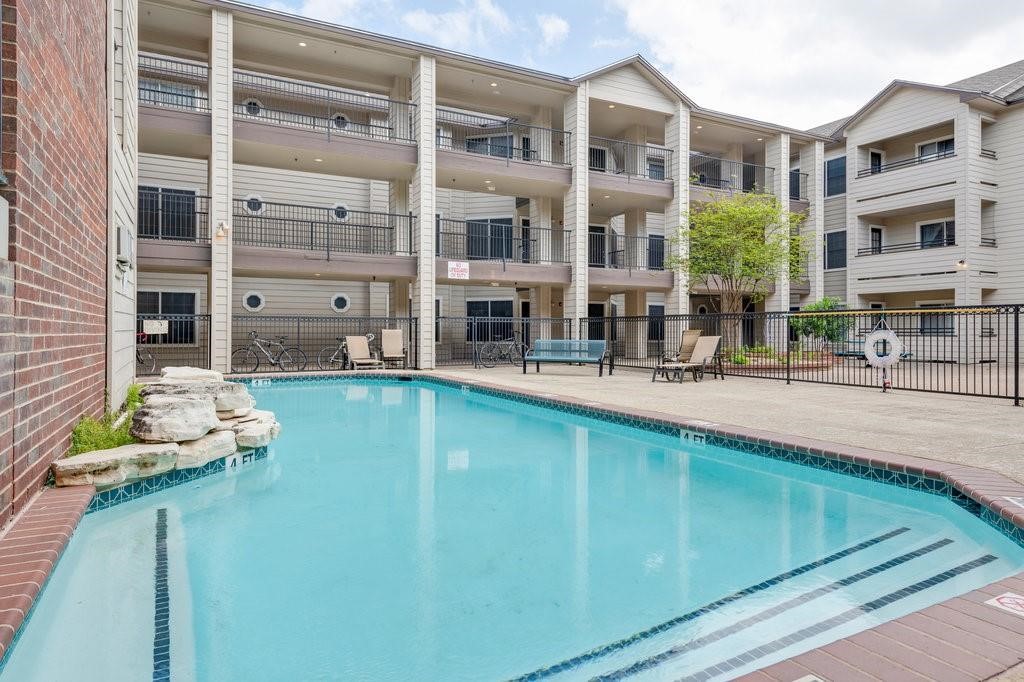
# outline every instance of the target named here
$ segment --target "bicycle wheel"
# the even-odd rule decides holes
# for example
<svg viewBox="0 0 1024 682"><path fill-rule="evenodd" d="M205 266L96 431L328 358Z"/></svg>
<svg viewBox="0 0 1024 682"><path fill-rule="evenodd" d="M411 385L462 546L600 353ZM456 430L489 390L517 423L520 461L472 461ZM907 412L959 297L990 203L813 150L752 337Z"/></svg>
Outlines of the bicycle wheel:
<svg viewBox="0 0 1024 682"><path fill-rule="evenodd" d="M499 345L494 342L488 342L483 345L479 352L479 363L486 368L492 368L496 365L501 353Z"/></svg>
<svg viewBox="0 0 1024 682"><path fill-rule="evenodd" d="M293 371L302 371L306 370L308 362L307 356L305 354L299 347L291 347L286 349L290 355L296 367Z"/></svg>
<svg viewBox="0 0 1024 682"><path fill-rule="evenodd" d="M156 360L152 353L146 349L137 349L136 354L137 365L136 374L149 375L155 374L156 366Z"/></svg>
<svg viewBox="0 0 1024 682"><path fill-rule="evenodd" d="M317 362L319 369L323 371L338 371L344 369L344 357L340 347L334 346L321 349L318 355Z"/></svg>
<svg viewBox="0 0 1024 682"><path fill-rule="evenodd" d="M523 347L518 344L513 344L509 350L508 358L510 363L514 365L521 365L523 358Z"/></svg>
<svg viewBox="0 0 1024 682"><path fill-rule="evenodd" d="M284 372L295 372L299 371L299 359L293 356L294 349L283 349L276 359L277 370ZM304 358L302 359L302 364L305 365Z"/></svg>
<svg viewBox="0 0 1024 682"><path fill-rule="evenodd" d="M231 356L231 368L233 373L251 373L256 372L259 366L259 358L255 352L250 348L241 348L235 350Z"/></svg>

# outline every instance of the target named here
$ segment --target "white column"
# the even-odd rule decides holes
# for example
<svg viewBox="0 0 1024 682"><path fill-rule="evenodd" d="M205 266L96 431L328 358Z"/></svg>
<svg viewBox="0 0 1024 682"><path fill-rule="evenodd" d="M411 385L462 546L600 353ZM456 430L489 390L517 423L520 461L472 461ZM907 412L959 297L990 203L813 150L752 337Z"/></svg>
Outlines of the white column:
<svg viewBox="0 0 1024 682"><path fill-rule="evenodd" d="M388 184L388 212L397 216L408 216L410 210L409 205L409 183L402 179L391 179ZM410 229L408 217L395 219L396 233L396 250L398 254L409 254L412 242L415 238L416 224ZM411 90L412 84L411 79L404 77L395 77L390 92L390 98L397 102L408 102L412 96ZM406 109L392 107L391 122L392 130L401 130L405 124L398 119L406 114ZM432 132L431 138L435 139ZM429 222L433 223L432 217Z"/></svg>
<svg viewBox="0 0 1024 682"><path fill-rule="evenodd" d="M856 202L852 201L850 190L851 180L857 177L858 161L857 146L847 139L846 146L846 191L842 198L845 203L847 256L846 279L846 299L847 309L863 308L866 304L857 292L855 271L856 267L855 257L857 252L857 237L861 222L857 213Z"/></svg>
<svg viewBox="0 0 1024 682"><path fill-rule="evenodd" d="M569 260L571 267L571 282L565 293L564 306L564 317L576 320L586 316L588 297L587 234L589 214L588 164L589 130L589 83L583 82L578 87L575 93L567 98L564 115L566 131L570 133L569 154L572 167L572 183L564 198L563 220L565 229L571 231L569 235Z"/></svg>
<svg viewBox="0 0 1024 682"><path fill-rule="evenodd" d="M409 317L410 291L410 281L402 279L391 282L389 298L389 315L396 317Z"/></svg>
<svg viewBox="0 0 1024 682"><path fill-rule="evenodd" d="M957 284L955 298L957 305L980 305L982 297L981 284L977 275L981 235L981 196L978 180L981 174L981 142L982 128L981 113L970 108L968 103L959 104L954 121L954 136L957 161L964 168L959 176L967 180L958 187L955 200L955 234L956 248L952 250L956 255L951 255L952 260L964 259L966 266L958 271L963 273Z"/></svg>
<svg viewBox="0 0 1024 682"><path fill-rule="evenodd" d="M211 232L211 264L208 301L211 318L211 368L221 371L230 371L230 356L232 348L232 243L233 99L232 87L233 75L233 14L214 8L212 12L211 39L209 53L209 96L211 115L211 144L208 168L210 201L209 212Z"/></svg>
<svg viewBox="0 0 1024 682"><path fill-rule="evenodd" d="M418 356L420 368L429 369L434 367L434 312L435 288L434 222L436 191L435 135L436 119L435 90L435 59L431 56L420 56L412 82L412 99L416 106L415 131L419 147L418 162L414 172L409 195L410 208L418 219L417 240L417 278L413 287L413 315L418 318Z"/></svg>
<svg viewBox="0 0 1024 682"><path fill-rule="evenodd" d="M666 171L673 183L673 197L666 206L664 217L664 229L666 240L666 256L670 254L682 259L688 255L689 241L677 239L679 229L687 219L689 208L689 149L690 111L682 102L677 102L675 113L667 121L665 138L667 147L672 150L671 161ZM672 289L665 296L665 315L689 314L689 285L687 273L680 269L674 273ZM678 346L678 340L665 339L668 348ZM680 325L666 325L667 329L678 329Z"/></svg>
<svg viewBox="0 0 1024 682"><path fill-rule="evenodd" d="M531 260L535 262L550 262L564 258L564 245L554 243L552 232L552 201L550 197L536 197L530 199L529 209L530 213L530 235L533 242L531 249Z"/></svg>
<svg viewBox="0 0 1024 682"><path fill-rule="evenodd" d="M809 203L808 215L803 225L802 232L807 240L806 249L809 255L808 272L810 287L810 297L812 301L820 301L824 296L824 261L822 256L824 237L824 142L817 141L801 147L800 158L800 172L807 174L806 191Z"/></svg>
<svg viewBox="0 0 1024 682"><path fill-rule="evenodd" d="M553 317L552 287L548 286L536 286L530 289L530 317L540 320L548 320ZM544 322L533 329L531 335L533 339L548 339L552 338L551 322Z"/></svg>
<svg viewBox="0 0 1024 682"><path fill-rule="evenodd" d="M772 192L779 202L783 224L788 221L790 200L789 193L790 141L789 134L780 134L769 139L766 143L766 166L774 169L772 176ZM765 311L781 312L788 311L790 306L790 285L788 267L782 267L776 279L774 292L765 299Z"/></svg>

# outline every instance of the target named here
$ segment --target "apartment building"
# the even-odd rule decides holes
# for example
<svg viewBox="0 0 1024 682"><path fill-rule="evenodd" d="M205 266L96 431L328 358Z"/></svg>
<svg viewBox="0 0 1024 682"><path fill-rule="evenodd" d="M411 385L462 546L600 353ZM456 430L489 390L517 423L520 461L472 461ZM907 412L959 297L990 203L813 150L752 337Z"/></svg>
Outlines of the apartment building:
<svg viewBox="0 0 1024 682"><path fill-rule="evenodd" d="M850 308L923 308L955 304L968 306L1017 303L1024 299L1024 238L1019 226L1024 206L1024 106L1024 65L1021 61L943 86L896 80L850 116L809 131L833 138L825 147L823 276L825 293L843 299ZM930 324L941 324L941 317L929 316ZM950 330L921 330L934 333Z"/></svg>
<svg viewBox="0 0 1024 682"><path fill-rule="evenodd" d="M772 191L792 210L808 212L805 229L819 237L823 229L824 147L831 137L702 109L639 55L572 79L222 0L142 0L139 6L138 311L150 315L208 315L212 367L228 369L232 350L247 342L252 316L299 315L341 319L369 316L415 317L419 323L417 362L428 368L453 344L465 343L466 324L437 321L486 316L539 319L682 313L710 309L709 291L693 291L663 264L670 250L686 248L671 238L691 206L725 192ZM763 308L784 311L821 297L825 275L815 265L804 282L779 281ZM205 344L195 325L178 328L178 344ZM149 340L160 343L176 335L172 329ZM332 342L329 323L320 342ZM656 325L640 335L657 335Z"/></svg>

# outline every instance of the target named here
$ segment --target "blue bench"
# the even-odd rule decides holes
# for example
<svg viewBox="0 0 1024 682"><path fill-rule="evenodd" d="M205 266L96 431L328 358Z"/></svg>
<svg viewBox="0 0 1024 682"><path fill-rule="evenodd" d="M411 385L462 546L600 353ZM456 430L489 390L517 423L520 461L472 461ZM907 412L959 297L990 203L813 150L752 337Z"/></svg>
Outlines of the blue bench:
<svg viewBox="0 0 1024 682"><path fill-rule="evenodd" d="M540 339L535 341L532 347L524 354L523 363L523 374L527 372L527 363L532 362L536 363L536 371L540 372L540 363L545 362L576 364L599 364L599 376L603 376L604 363L607 356L609 363L609 375L613 373L614 365L613 358L608 354L606 342L602 340L554 340Z"/></svg>

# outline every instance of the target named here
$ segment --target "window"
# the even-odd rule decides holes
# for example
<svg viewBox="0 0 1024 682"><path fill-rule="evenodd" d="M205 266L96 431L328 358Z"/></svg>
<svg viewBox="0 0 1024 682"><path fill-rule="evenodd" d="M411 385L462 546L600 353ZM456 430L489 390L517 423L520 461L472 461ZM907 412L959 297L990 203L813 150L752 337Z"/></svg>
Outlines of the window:
<svg viewBox="0 0 1024 682"><path fill-rule="evenodd" d="M949 220L937 221L919 224L920 242L921 249L955 245L955 221L951 219Z"/></svg>
<svg viewBox="0 0 1024 682"><path fill-rule="evenodd" d="M139 84L140 93L139 98L140 103L145 103L166 106L194 108L198 90L193 86L177 83L173 83L148 79L140 79Z"/></svg>
<svg viewBox="0 0 1024 682"><path fill-rule="evenodd" d="M847 264L846 243L846 231L838 231L824 234L825 238L824 269L834 269L845 268Z"/></svg>
<svg viewBox="0 0 1024 682"><path fill-rule="evenodd" d="M164 188L149 186L140 186L138 190L138 234L140 238L169 239L192 241L196 240L197 203L195 191Z"/></svg>
<svg viewBox="0 0 1024 682"><path fill-rule="evenodd" d="M265 297L261 292L255 291L247 291L242 298L242 305L248 312L259 312L265 307Z"/></svg>
<svg viewBox="0 0 1024 682"><path fill-rule="evenodd" d="M939 159L954 155L955 151L954 138L949 138L941 140L929 142L918 146L918 158L923 161Z"/></svg>
<svg viewBox="0 0 1024 682"><path fill-rule="evenodd" d="M331 120L333 125L335 129L343 130L347 128L349 124L349 120L347 116L341 113L337 113L332 116Z"/></svg>
<svg viewBox="0 0 1024 682"><path fill-rule="evenodd" d="M648 325L648 341L664 341L665 326L664 322L665 306L660 304L648 304L648 314L649 318Z"/></svg>
<svg viewBox="0 0 1024 682"><path fill-rule="evenodd" d="M607 170L607 150L599 147L589 147L589 169L603 172Z"/></svg>
<svg viewBox="0 0 1024 682"><path fill-rule="evenodd" d="M648 235L648 261L647 265L649 269L656 270L664 269L665 249L665 240L663 235Z"/></svg>
<svg viewBox="0 0 1024 682"><path fill-rule="evenodd" d="M501 135L499 136L486 136L468 137L466 140L466 150L470 152L505 158L512 158L514 147L514 138L510 135Z"/></svg>
<svg viewBox="0 0 1024 682"><path fill-rule="evenodd" d="M879 227L870 227L870 248L872 254L878 254L882 253L883 247L883 230Z"/></svg>
<svg viewBox="0 0 1024 682"><path fill-rule="evenodd" d="M257 195L251 195L246 198L244 204L246 211L254 215L258 215L263 213L265 209L265 206L262 198Z"/></svg>
<svg viewBox="0 0 1024 682"><path fill-rule="evenodd" d="M876 150L869 150L869 168L871 174L876 174L882 172L883 160L883 153Z"/></svg>
<svg viewBox="0 0 1024 682"><path fill-rule="evenodd" d="M513 218L486 218L469 220L466 224L467 234L467 258L483 260L488 259L513 259Z"/></svg>
<svg viewBox="0 0 1024 682"><path fill-rule="evenodd" d="M513 326L511 320L513 316L513 301L509 299L501 299L497 300L466 300L466 318L487 318L480 320L472 319L468 320L467 339L479 341L501 340L512 337Z"/></svg>
<svg viewBox="0 0 1024 682"><path fill-rule="evenodd" d="M936 312L922 312L919 318L919 332L923 335L953 335L954 331L953 320L953 314L944 312L940 313ZM948 307L953 302L918 302L918 307L923 310L932 309L939 309Z"/></svg>
<svg viewBox="0 0 1024 682"><path fill-rule="evenodd" d="M197 295L193 292L153 291L139 290L137 294L137 315L166 319L168 323L168 333L158 335L149 335L142 343L151 344L196 344L196 324L195 320ZM137 325L137 332L143 332L143 320L138 320Z"/></svg>
<svg viewBox="0 0 1024 682"><path fill-rule="evenodd" d="M454 145L453 132L449 129L438 127L436 129L436 145L438 149L452 149Z"/></svg>
<svg viewBox="0 0 1024 682"><path fill-rule="evenodd" d="M647 178L655 180L665 180L665 162L664 158L658 157L648 157L647 162Z"/></svg>
<svg viewBox="0 0 1024 682"><path fill-rule="evenodd" d="M350 307L350 300L349 296L343 293L336 293L331 297L330 304L331 308L334 312L341 313L347 312Z"/></svg>
<svg viewBox="0 0 1024 682"><path fill-rule="evenodd" d="M334 205L332 211L332 215L335 219L339 221L343 221L347 218L349 213L346 205L339 202Z"/></svg>
<svg viewBox="0 0 1024 682"><path fill-rule="evenodd" d="M825 166L825 196L831 196L840 195L846 193L846 156L826 161Z"/></svg>
<svg viewBox="0 0 1024 682"><path fill-rule="evenodd" d="M250 98L243 101L243 109L246 114L252 116L259 116L262 112L263 106L257 99Z"/></svg>

